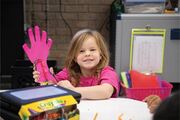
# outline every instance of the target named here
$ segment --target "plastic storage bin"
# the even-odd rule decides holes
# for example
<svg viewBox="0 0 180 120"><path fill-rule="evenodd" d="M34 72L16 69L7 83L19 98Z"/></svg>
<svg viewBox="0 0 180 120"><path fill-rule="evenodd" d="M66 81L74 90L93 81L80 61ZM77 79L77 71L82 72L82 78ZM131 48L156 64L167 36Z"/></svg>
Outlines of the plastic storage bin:
<svg viewBox="0 0 180 120"><path fill-rule="evenodd" d="M125 8L125 13L142 14L148 14L146 13L150 14L159 13L163 13L163 12L165 8L165 1L167 0L125 0L124 4Z"/></svg>
<svg viewBox="0 0 180 120"><path fill-rule="evenodd" d="M129 98L142 101L144 98L150 95L158 95L161 99L165 99L167 97L171 94L171 91L173 86L171 84L164 80L160 81L162 82L162 86L157 88L125 88L124 85L122 85L125 91L125 94L127 98Z"/></svg>

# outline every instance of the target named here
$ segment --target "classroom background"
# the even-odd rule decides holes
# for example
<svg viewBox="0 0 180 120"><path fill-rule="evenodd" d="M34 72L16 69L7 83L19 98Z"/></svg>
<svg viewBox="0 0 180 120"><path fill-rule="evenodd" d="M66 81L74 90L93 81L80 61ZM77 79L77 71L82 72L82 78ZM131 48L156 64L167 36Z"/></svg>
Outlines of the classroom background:
<svg viewBox="0 0 180 120"><path fill-rule="evenodd" d="M3 89L19 88L31 86L37 86L32 79L32 64L28 60L24 53L23 49L21 47L23 43L28 41L26 33L26 29L34 25L38 25L44 30L48 32L49 37L53 39L53 45L50 54L48 58L48 65L54 67L56 71L60 70L63 66L63 64L68 47L67 47L70 41L73 34L79 30L85 28L89 28L98 30L104 36L107 41L109 48L111 52L111 57L110 66L115 67L115 50L115 36L116 28L115 19L121 19L121 14L136 14L140 12L135 6L133 10L134 11L130 11L129 4L123 5L123 3L128 3L128 0L123 1L119 0L1 0L1 76L0 74L1 81L0 88ZM179 11L178 9L180 1L176 0L166 0L168 1L158 0L162 3L157 5L164 8L157 11L149 11L149 13L154 14L168 14L172 15L178 14L178 20L179 18ZM171 82L174 85L173 90L179 89L179 82ZM177 81L180 80L179 74L177 77ZM179 45L179 40L174 41ZM151 6L147 5L144 9ZM149 14L147 13L140 13L143 14Z"/></svg>

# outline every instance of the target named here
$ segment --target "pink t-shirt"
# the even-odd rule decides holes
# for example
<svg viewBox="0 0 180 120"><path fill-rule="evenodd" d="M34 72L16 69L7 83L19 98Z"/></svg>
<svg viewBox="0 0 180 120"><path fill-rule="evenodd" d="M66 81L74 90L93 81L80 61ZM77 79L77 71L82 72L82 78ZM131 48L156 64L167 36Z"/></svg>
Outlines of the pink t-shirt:
<svg viewBox="0 0 180 120"><path fill-rule="evenodd" d="M119 82L119 78L117 74L113 68L109 66L108 66L104 68L103 68L101 72L100 71L100 76L99 78L93 77L82 77L80 78L80 82L78 86L81 87L86 87L91 86L100 85L104 83L107 83L113 86L114 88L114 92L112 96L110 97L116 97L118 96L120 87ZM63 70L56 74L56 79L59 80L58 82L62 80L68 80L68 75L69 75L67 70L65 67Z"/></svg>

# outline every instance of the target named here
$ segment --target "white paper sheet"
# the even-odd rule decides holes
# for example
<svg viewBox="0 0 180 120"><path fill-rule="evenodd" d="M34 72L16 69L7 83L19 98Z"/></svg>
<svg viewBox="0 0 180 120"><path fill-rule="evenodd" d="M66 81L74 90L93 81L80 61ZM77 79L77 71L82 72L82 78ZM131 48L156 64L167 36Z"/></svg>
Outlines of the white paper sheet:
<svg viewBox="0 0 180 120"><path fill-rule="evenodd" d="M141 35L135 35L134 37L133 48L132 69L145 72L149 72L156 73L156 72L160 73L162 72L163 60L163 36L159 36Z"/></svg>
<svg viewBox="0 0 180 120"><path fill-rule="evenodd" d="M150 113L146 103L139 101L126 98L110 98L112 99L102 100L81 100L79 104L78 103L78 108L80 111L80 120L93 120L94 117L96 113L98 113L97 118L96 120L119 120L118 118L121 114L122 116L122 120L152 120L152 114Z"/></svg>

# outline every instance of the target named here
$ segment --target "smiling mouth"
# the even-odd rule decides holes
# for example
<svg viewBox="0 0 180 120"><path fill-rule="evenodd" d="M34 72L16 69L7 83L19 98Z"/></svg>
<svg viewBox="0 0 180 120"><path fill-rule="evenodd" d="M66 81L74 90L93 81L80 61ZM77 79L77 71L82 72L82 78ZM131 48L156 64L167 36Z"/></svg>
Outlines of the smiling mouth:
<svg viewBox="0 0 180 120"><path fill-rule="evenodd" d="M84 62L90 62L94 60L92 59L88 59L86 60L82 61Z"/></svg>

